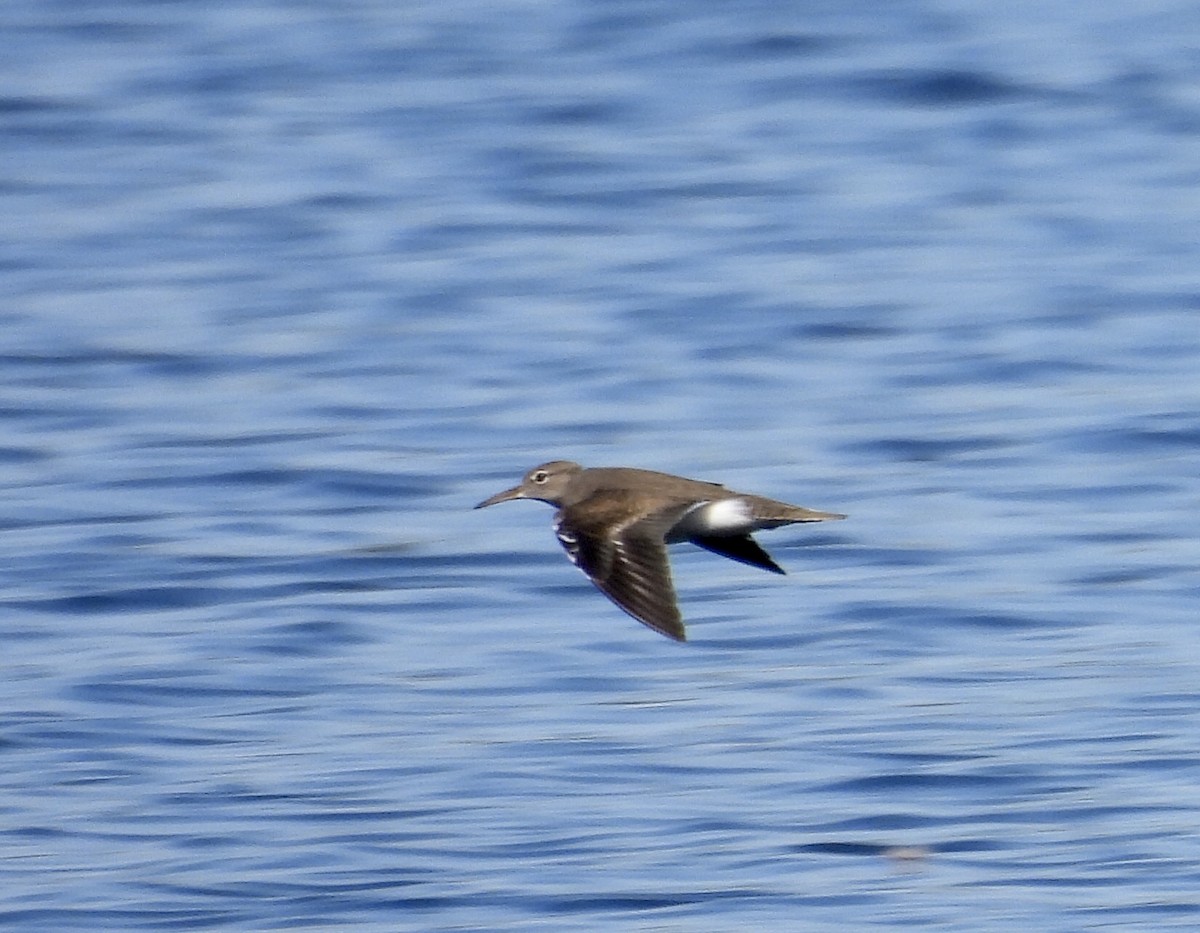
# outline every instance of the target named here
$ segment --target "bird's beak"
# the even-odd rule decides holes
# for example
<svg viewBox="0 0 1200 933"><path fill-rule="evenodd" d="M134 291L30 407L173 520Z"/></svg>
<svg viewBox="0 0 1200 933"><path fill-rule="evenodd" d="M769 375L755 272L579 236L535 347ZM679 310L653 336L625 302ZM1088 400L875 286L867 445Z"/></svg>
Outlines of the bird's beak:
<svg viewBox="0 0 1200 933"><path fill-rule="evenodd" d="M502 502L526 497L522 487L517 486L494 495L477 504L474 508L478 509L486 507Z"/></svg>

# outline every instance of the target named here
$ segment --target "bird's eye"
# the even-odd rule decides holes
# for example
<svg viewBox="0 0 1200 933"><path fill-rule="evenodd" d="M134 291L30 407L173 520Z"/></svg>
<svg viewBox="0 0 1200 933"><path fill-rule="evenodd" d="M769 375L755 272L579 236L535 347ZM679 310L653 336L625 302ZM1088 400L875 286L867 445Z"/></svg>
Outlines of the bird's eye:
<svg viewBox="0 0 1200 933"><path fill-rule="evenodd" d="M531 475L532 481L539 484L545 483L548 478L548 473L544 470L539 470Z"/></svg>

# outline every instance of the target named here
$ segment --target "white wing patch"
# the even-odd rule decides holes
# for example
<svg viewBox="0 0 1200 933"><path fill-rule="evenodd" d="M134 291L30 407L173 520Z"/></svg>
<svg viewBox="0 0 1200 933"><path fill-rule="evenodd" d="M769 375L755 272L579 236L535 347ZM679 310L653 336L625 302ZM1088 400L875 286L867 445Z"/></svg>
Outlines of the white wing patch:
<svg viewBox="0 0 1200 933"><path fill-rule="evenodd" d="M560 519L556 517L554 524L554 531L556 536L560 542L572 564L578 567L579 544L577 536L568 530Z"/></svg>
<svg viewBox="0 0 1200 933"><path fill-rule="evenodd" d="M688 512L678 524L674 530L683 532L687 535L720 537L725 536L738 536L756 530L749 504L742 499L734 497L699 504Z"/></svg>

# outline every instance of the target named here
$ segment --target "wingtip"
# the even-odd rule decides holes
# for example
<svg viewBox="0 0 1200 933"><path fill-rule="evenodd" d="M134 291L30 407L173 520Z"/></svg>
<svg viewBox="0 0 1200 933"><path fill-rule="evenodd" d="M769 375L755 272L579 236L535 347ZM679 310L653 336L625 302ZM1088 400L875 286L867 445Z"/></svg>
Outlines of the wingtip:
<svg viewBox="0 0 1200 933"><path fill-rule="evenodd" d="M681 642L687 642L687 636L683 621L681 617L661 619L651 619L643 616L618 603L621 608L634 619L652 630L674 641Z"/></svg>
<svg viewBox="0 0 1200 933"><path fill-rule="evenodd" d="M674 641L681 642L687 642L687 634L682 622L673 620L658 622L653 622L626 610L632 617L654 631Z"/></svg>

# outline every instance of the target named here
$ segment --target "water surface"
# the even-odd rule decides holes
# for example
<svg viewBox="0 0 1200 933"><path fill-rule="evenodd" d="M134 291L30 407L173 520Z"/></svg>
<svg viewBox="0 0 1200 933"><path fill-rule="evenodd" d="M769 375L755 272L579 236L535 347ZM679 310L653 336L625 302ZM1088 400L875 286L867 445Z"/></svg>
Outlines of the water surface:
<svg viewBox="0 0 1200 933"><path fill-rule="evenodd" d="M4 845L0 924L11 930L846 930L1194 929L1200 917L1200 669L1195 646L1200 368L1195 10L1184 2L1153 5L813 4L801 14L772 4L292 4L267 1L233 5L15 2L0 15L9 37L0 98L0 477L6 502L0 539L0 831ZM691 641L674 645L621 615L564 560L543 505L469 508L550 457L669 470L851 516L845 523L764 534L782 578L679 546L673 566Z"/></svg>

